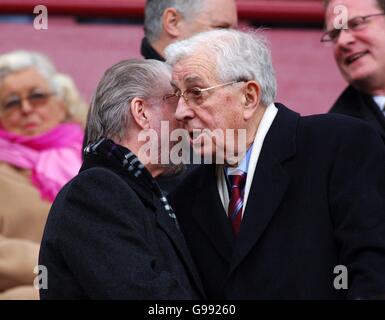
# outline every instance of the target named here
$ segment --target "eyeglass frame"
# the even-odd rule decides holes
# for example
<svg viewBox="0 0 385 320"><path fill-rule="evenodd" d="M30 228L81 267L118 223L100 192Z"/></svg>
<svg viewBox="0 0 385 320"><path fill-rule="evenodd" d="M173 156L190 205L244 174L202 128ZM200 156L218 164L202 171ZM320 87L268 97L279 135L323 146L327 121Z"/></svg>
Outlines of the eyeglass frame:
<svg viewBox="0 0 385 320"><path fill-rule="evenodd" d="M34 108L38 107L38 105L36 105L32 102L31 104L31 98L33 95L37 95L37 93L29 93L26 97L22 97L18 96L18 102L17 100L18 105L14 107L6 108L5 105L7 104L3 103L0 103L0 115L8 113L12 111L13 110L21 110L23 101L27 100L30 105ZM49 92L47 93L38 93L43 96L44 94L44 97L40 97L40 99L47 99L47 103L49 99L50 98L58 93L54 92Z"/></svg>
<svg viewBox="0 0 385 320"><path fill-rule="evenodd" d="M184 91L177 89L180 91L171 94L167 94L162 97L163 101L165 101L173 97L177 97L179 102L179 100L182 96L184 100L185 101L187 105L189 100L187 96L185 96L185 93L190 91L194 89L195 90L200 92L200 96L195 98L201 98L204 91L205 92L210 91L210 90L218 88L223 87L234 84L242 82L245 82L245 80L241 80L239 81L233 81L222 84L220 84L206 88L201 89L201 88L196 87L184 90Z"/></svg>
<svg viewBox="0 0 385 320"><path fill-rule="evenodd" d="M320 42L325 43L332 42L336 42L340 35L343 29L344 30L350 30L354 31L363 29L359 28L361 26L365 27L365 23L368 18L370 18L380 16L385 16L385 12L381 12L383 13L372 14L364 16L358 16L348 20L346 24L348 28L342 28L338 29L334 28L331 30L324 32L320 40ZM355 28L353 27L352 29L351 24L355 21L359 21L362 19L361 23L357 24ZM334 38L329 35L332 33L337 31L337 35ZM326 36L329 36L329 39L324 40ZM357 28L358 25L358 30Z"/></svg>

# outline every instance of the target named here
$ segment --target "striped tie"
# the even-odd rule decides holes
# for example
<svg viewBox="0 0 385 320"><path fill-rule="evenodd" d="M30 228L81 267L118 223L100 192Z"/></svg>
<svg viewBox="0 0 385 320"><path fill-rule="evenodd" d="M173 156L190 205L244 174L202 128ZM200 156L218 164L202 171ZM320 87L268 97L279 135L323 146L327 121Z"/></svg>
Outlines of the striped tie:
<svg viewBox="0 0 385 320"><path fill-rule="evenodd" d="M243 198L244 194L244 188L246 180L246 173L242 173L235 175L229 175L229 178L231 186L231 190L230 201L228 209L228 217L231 222L233 231L235 236L237 236L239 232L242 219Z"/></svg>

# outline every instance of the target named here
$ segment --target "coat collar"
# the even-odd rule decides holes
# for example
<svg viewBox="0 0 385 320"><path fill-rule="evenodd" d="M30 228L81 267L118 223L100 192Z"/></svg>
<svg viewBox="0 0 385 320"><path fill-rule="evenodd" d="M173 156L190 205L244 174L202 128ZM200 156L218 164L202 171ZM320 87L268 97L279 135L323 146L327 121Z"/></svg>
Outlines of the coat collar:
<svg viewBox="0 0 385 320"><path fill-rule="evenodd" d="M164 57L163 57L152 47L147 38L143 38L142 40L141 47L141 55L146 59L153 59L161 61L165 61Z"/></svg>
<svg viewBox="0 0 385 320"><path fill-rule="evenodd" d="M122 168L113 165L101 156L93 154L87 154L85 157L84 162L79 172L96 167L102 167L110 169L122 178L135 192L147 207L151 208L156 216L156 222L159 228L161 228L167 235L181 257L187 271L188 270L193 283L194 283L197 290L200 293L201 297L205 297L202 285L194 264L186 245L183 236L173 223L168 215L164 210L159 200L148 185L140 182L140 179L134 179Z"/></svg>
<svg viewBox="0 0 385 320"><path fill-rule="evenodd" d="M384 141L385 141L385 118L383 114L371 95L367 94L363 92L359 91L352 86L348 86L340 96L335 103L331 110L333 112L341 113L354 116L362 119L370 123L378 129ZM334 111L335 107L337 109Z"/></svg>
<svg viewBox="0 0 385 320"><path fill-rule="evenodd" d="M80 172L87 170L92 168L101 167L109 169L124 179L127 184L134 190L146 206L150 207L153 210L155 210L155 206L154 204L155 200L155 196L151 189L145 184L140 183L140 180L134 179L128 174L126 170L118 166L113 165L103 157L93 154L85 155L83 164L80 170Z"/></svg>

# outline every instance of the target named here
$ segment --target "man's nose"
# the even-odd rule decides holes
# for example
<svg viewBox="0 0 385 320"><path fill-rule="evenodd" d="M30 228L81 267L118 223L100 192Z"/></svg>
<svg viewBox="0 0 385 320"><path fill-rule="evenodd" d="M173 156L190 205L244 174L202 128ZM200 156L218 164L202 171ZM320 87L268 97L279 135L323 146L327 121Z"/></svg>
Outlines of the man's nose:
<svg viewBox="0 0 385 320"><path fill-rule="evenodd" d="M348 29L342 29L336 42L336 46L340 48L343 48L355 42L355 38L352 31Z"/></svg>
<svg viewBox="0 0 385 320"><path fill-rule="evenodd" d="M179 99L175 113L175 116L178 121L185 121L190 118L190 119L194 117L194 113L192 109L193 108L190 108L183 97L179 97L181 98Z"/></svg>

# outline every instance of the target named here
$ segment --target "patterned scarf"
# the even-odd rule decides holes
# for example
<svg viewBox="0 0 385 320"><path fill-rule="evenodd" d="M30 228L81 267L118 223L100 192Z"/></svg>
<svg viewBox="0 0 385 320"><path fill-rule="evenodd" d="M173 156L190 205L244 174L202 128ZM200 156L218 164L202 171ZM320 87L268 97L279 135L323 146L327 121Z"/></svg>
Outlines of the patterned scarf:
<svg viewBox="0 0 385 320"><path fill-rule="evenodd" d="M176 227L179 231L179 225L175 214L166 197L157 183L150 173L140 161L135 154L125 147L116 144L111 140L103 138L88 145L85 150L85 154L101 155L105 157L113 164L121 167L135 180L139 180L140 183L144 184L153 191L160 200L169 217L170 217L175 224Z"/></svg>

